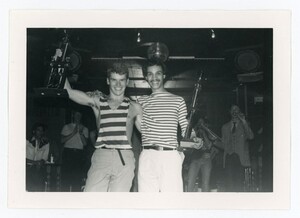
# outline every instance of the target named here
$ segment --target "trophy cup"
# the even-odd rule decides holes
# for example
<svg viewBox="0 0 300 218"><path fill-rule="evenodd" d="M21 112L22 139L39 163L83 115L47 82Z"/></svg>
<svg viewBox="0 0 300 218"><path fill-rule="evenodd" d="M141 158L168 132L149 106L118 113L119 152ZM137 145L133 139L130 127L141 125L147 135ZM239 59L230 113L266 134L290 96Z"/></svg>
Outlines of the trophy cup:
<svg viewBox="0 0 300 218"><path fill-rule="evenodd" d="M188 126L187 126L184 138L180 141L180 147L184 149L187 148L195 148L195 146L194 145L198 142L196 142L191 139L190 139L192 131L192 122L194 115L196 111L196 108L195 108L198 95L201 90L201 82L203 73L201 73L197 82L195 85L194 92L192 98L192 103L190 112L188 116Z"/></svg>
<svg viewBox="0 0 300 218"><path fill-rule="evenodd" d="M64 36L60 45L52 59L50 63L50 71L48 74L45 87L41 88L36 88L34 89L36 93L37 94L41 96L56 97L68 97L68 93L67 92L64 88L65 81L68 73L72 67L71 60L69 56L67 56L67 53L71 46L70 47L69 37L65 29L64 32ZM72 53L73 55L73 50Z"/></svg>

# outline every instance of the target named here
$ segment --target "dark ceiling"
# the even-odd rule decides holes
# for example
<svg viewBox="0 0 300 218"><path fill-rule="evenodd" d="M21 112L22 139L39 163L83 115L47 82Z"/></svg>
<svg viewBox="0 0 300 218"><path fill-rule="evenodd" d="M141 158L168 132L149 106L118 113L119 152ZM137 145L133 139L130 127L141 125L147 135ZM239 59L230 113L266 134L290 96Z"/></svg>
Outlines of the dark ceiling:
<svg viewBox="0 0 300 218"><path fill-rule="evenodd" d="M201 57L211 57L223 55L229 49L239 49L263 46L272 32L271 29L224 29L174 29L168 28L152 29L130 29L124 28L120 29L110 28L105 28L97 29L93 28L63 29L46 29L37 28L33 29L28 29L28 37L39 38L45 42L55 46L55 43L58 43L64 35L64 29L68 34L73 47L80 51L89 52L95 55L111 57L116 57L130 53L133 55L139 55L135 49L138 45L137 40L137 34L140 33L141 39L140 44L151 42L163 42L168 46L171 56L182 55ZM212 30L215 32L215 39L211 38Z"/></svg>
<svg viewBox="0 0 300 218"><path fill-rule="evenodd" d="M214 90L231 89L239 83L236 75L248 73L263 72L264 78L272 79L272 29L241 29L243 28L231 29L210 28L202 29L178 29L162 28L158 29L148 28L133 29L121 28L83 28L68 29L56 28L30 28L27 32L27 52L28 50L27 63L28 87L30 91L32 88L42 86L51 58L63 37L66 31L68 34L72 49L79 53L81 58L81 62L80 66L74 73L81 75L77 85L86 90L96 89L105 83L105 68L110 59L121 58L125 56L133 59L136 57L146 58L147 49L150 42L161 42L168 46L170 57L179 57L175 60L170 58L166 63L171 77L185 72L204 70L206 80L208 89ZM247 57L239 62L236 61L239 53L254 53L257 56L245 55L241 57ZM139 32L141 41L138 44L137 37ZM212 39L212 31L216 36ZM250 69L246 67L250 65Z"/></svg>

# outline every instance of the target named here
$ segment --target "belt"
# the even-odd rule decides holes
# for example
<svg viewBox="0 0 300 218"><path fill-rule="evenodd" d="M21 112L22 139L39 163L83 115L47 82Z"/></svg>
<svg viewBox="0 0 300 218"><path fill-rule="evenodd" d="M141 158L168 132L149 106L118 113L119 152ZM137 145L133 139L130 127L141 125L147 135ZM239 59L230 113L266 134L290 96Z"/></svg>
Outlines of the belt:
<svg viewBox="0 0 300 218"><path fill-rule="evenodd" d="M125 162L122 155L121 151L124 150L132 150L131 148L127 148L127 149L126 148L122 149L118 148L113 148L101 147L101 149L118 150L117 151L121 161L122 165L125 166Z"/></svg>
<svg viewBox="0 0 300 218"><path fill-rule="evenodd" d="M132 148L110 148L104 147L100 147L100 149L104 149L115 150L132 150Z"/></svg>
<svg viewBox="0 0 300 218"><path fill-rule="evenodd" d="M65 147L64 149L66 149L70 151L79 152L83 152L83 149L69 148Z"/></svg>
<svg viewBox="0 0 300 218"><path fill-rule="evenodd" d="M168 151L177 150L177 148L171 148L160 146L145 146L142 148L147 149L151 149L159 151Z"/></svg>

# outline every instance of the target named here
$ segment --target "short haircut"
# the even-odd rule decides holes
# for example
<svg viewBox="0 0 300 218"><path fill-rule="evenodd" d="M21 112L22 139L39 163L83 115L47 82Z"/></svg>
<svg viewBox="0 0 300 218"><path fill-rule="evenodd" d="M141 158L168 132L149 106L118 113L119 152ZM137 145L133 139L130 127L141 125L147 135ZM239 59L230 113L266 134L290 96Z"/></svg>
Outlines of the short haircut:
<svg viewBox="0 0 300 218"><path fill-rule="evenodd" d="M115 73L121 75L126 75L126 78L130 77L129 76L128 66L122 61L117 61L119 62L115 62L109 65L107 69L107 78L109 79L112 73Z"/></svg>
<svg viewBox="0 0 300 218"><path fill-rule="evenodd" d="M148 67L155 66L160 66L162 69L164 75L166 75L166 66L163 62L159 61L147 61L143 66L143 68L142 69L144 78L146 78L147 74L147 71Z"/></svg>
<svg viewBox="0 0 300 218"><path fill-rule="evenodd" d="M205 116L200 116L198 120L198 123L201 119L202 120L207 124L209 123L209 121L207 117Z"/></svg>
<svg viewBox="0 0 300 218"><path fill-rule="evenodd" d="M83 113L78 109L72 109L71 112L71 122L74 122L75 115L76 113L80 114L80 118L82 122L83 118Z"/></svg>
<svg viewBox="0 0 300 218"><path fill-rule="evenodd" d="M229 111L231 111L233 107L238 107L239 109L240 110L241 110L239 105L235 103L234 103L230 105Z"/></svg>
<svg viewBox="0 0 300 218"><path fill-rule="evenodd" d="M32 131L36 131L38 127L42 127L44 132L45 132L47 127L46 126L45 124L38 122L34 124L32 128Z"/></svg>

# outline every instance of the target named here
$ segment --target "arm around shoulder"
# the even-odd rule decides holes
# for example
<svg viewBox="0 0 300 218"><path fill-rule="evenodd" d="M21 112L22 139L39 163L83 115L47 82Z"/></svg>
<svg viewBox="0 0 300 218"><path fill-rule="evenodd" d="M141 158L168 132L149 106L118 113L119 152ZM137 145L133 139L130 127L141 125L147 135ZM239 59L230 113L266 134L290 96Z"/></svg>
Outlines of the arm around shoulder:
<svg viewBox="0 0 300 218"><path fill-rule="evenodd" d="M135 119L135 125L137 129L141 132L141 128L142 112L142 108L140 104L135 102L131 102L130 105L130 111L132 114L133 119Z"/></svg>

